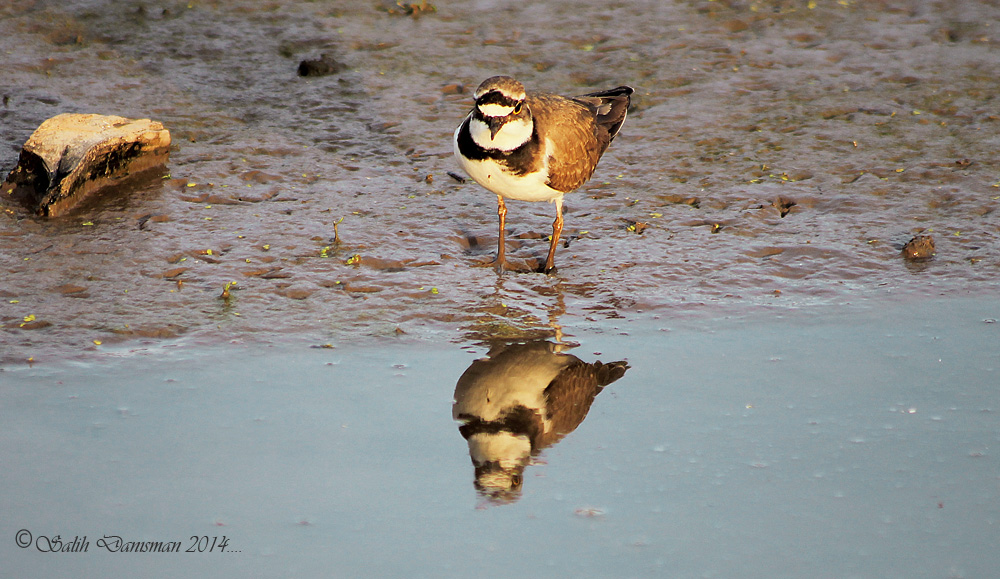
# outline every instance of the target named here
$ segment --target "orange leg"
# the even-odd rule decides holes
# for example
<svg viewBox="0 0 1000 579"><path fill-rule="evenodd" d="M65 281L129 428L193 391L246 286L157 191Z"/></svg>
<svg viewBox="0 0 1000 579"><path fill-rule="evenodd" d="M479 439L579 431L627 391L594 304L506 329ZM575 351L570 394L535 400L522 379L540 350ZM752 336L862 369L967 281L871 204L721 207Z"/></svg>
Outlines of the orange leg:
<svg viewBox="0 0 1000 579"><path fill-rule="evenodd" d="M498 195L498 209L499 225L497 258L494 264L498 271L502 271L505 266L505 221L507 210L502 196Z"/></svg>
<svg viewBox="0 0 1000 579"><path fill-rule="evenodd" d="M546 261L544 272L549 273L555 269L554 262L554 257L557 245L560 238L563 227L562 204L562 198L554 200L557 211L557 215L553 225L553 230L549 250Z"/></svg>

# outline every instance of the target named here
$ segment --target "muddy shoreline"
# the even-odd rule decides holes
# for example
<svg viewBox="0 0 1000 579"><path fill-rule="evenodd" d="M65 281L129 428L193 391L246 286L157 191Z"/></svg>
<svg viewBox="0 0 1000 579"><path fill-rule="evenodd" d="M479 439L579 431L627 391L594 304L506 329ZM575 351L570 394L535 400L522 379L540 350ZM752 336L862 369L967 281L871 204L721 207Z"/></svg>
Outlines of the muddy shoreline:
<svg viewBox="0 0 1000 579"><path fill-rule="evenodd" d="M67 2L18 1L0 10L5 82L0 110L0 172L12 170L21 144L42 121L60 112L96 112L160 120L175 137L168 174L137 191L122 192L77 215L43 222L4 198L0 223L0 358L6 365L91 355L110 345L184 341L277 340L304 335L318 343L355 343L407 335L437 341L495 333L552 335L554 326L647 315L719 316L762 307L782 309L909 296L996 295L1000 281L997 82L1000 9L981 2L681 2L581 3L453 2L416 17L352 3L145 2L124 15L113 2ZM476 185L453 180L450 135L469 107L471 87L495 73L512 74L531 88L573 94L629 83L638 89L631 116L590 183L567 199L565 246L555 275L515 274L500 278L487 266L495 242L495 199ZM508 218L512 257L530 263L544 257L551 206L517 203ZM916 235L932 235L936 255L917 264L903 258L902 246ZM328 53L344 70L322 77L299 77L298 64Z"/></svg>

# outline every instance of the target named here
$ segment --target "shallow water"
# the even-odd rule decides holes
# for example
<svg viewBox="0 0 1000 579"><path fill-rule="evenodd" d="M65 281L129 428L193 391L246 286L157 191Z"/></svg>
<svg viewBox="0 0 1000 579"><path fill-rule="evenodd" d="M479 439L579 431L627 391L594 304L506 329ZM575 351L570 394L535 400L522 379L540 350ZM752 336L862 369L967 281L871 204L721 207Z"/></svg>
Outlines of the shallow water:
<svg viewBox="0 0 1000 579"><path fill-rule="evenodd" d="M115 364L64 363L8 370L0 396L4 466L0 497L4 518L0 553L11 576L72 576L217 574L251 576L465 576L469 571L536 576L807 577L986 577L1000 565L995 548L1000 522L1000 466L997 461L998 305L981 300L924 300L890 307L821 307L776 318L762 315L688 323L654 318L595 326L577 335L573 353L586 361L627 359L632 368L598 395L585 422L527 467L520 500L498 506L475 492L468 450L451 416L452 392L461 373L486 350L475 346L441 348L404 337L391 346L320 349L290 344L265 348L230 345L117 350ZM128 541L180 541L186 550L194 537L228 537L226 552L161 554L111 553L96 543L106 534ZM23 528L33 536L88 537L87 552L53 554L15 548L14 537Z"/></svg>
<svg viewBox="0 0 1000 579"><path fill-rule="evenodd" d="M96 345L178 337L281 339L281 334L310 332L324 341L356 342L401 331L434 339L464 335L470 326L507 327L511 333L543 332L562 311L599 319L655 310L677 314L843 302L892 293L997 295L1000 248L997 114L996 7L984 2L817 2L812 9L788 2L545 2L449 2L418 18L392 14L371 3L141 2L124 11L117 3L91 0L74 2L18 1L0 8L4 106L0 110L0 170L13 168L19 147L44 119L65 111L97 112L160 119L175 137L168 178L74 217L43 223L7 202L0 224L2 359L19 363L89 355ZM470 106L470 92L483 78L501 72L517 76L531 89L576 94L628 82L638 88L631 116L589 185L567 197L567 241L557 254L558 275L511 274L501 281L485 264L495 252L495 198L473 183L452 180L451 134ZM544 259L553 207L548 204L511 203L509 254L526 268ZM938 255L925 264L906 263L899 248L917 232L934 236ZM325 52L346 66L338 75L297 77L297 63ZM229 303L218 299L225 284L236 281Z"/></svg>

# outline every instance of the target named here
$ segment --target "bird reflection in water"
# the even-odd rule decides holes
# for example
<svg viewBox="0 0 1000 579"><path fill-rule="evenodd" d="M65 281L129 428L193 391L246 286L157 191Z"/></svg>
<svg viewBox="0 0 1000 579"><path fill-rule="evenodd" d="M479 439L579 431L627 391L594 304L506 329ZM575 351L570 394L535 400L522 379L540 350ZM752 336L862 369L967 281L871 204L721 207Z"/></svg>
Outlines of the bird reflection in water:
<svg viewBox="0 0 1000 579"><path fill-rule="evenodd" d="M625 361L587 363L572 355L560 352L565 347L546 341L493 346L486 357L475 361L457 381L452 417L460 423L459 431L466 440L475 470L475 486L482 495L493 502L508 503L520 499L524 469L535 456L577 428L586 416L594 399L603 388L622 377L629 367Z"/></svg>

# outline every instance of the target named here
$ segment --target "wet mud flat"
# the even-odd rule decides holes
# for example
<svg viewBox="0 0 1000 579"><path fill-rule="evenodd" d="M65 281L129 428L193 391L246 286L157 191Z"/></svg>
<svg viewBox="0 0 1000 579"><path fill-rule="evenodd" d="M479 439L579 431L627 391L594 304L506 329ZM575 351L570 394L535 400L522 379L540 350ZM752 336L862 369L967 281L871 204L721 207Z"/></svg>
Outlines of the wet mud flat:
<svg viewBox="0 0 1000 579"><path fill-rule="evenodd" d="M172 338L207 343L305 336L315 344L367 343L407 333L432 340L552 334L554 324L572 326L653 313L693 317L907 296L996 295L1000 275L997 80L998 8L986 2L545 2L448 2L410 16L389 4L334 2L142 2L128 8L98 0L83 2L14 1L0 8L3 83L0 110L0 172L13 169L20 145L43 120L62 112L95 112L159 120L175 137L167 175L64 218L42 221L4 198L0 222L0 359L16 365L98 354L109 344L153 344ZM452 178L451 134L471 105L471 91L485 77L500 73L516 76L530 89L576 94L627 83L638 89L630 117L590 183L567 197L566 232L554 276L515 272L501 277L485 266L495 252L495 198L473 183ZM544 259L552 206L511 202L508 220L509 256L528 270ZM916 261L903 258L903 245L919 234L934 238L934 256ZM334 63L326 76L298 76L299 64L322 55Z"/></svg>

